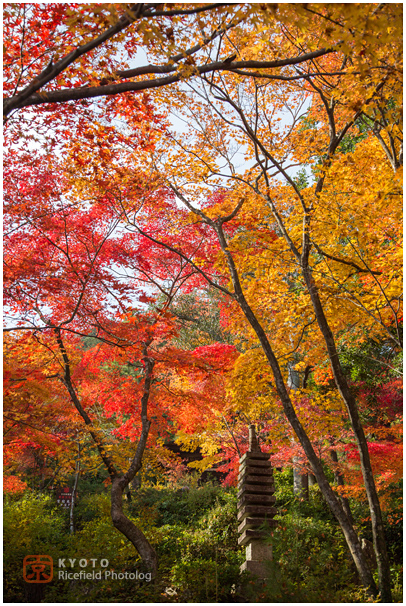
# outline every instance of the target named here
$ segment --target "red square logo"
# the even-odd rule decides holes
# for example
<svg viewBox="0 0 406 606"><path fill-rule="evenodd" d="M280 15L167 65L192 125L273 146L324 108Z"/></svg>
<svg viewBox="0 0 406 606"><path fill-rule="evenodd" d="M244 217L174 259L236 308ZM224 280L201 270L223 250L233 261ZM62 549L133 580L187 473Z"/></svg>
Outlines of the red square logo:
<svg viewBox="0 0 406 606"><path fill-rule="evenodd" d="M44 555L29 555L24 558L23 565L23 578L28 583L47 583L51 581L53 577L53 560L50 556Z"/></svg>

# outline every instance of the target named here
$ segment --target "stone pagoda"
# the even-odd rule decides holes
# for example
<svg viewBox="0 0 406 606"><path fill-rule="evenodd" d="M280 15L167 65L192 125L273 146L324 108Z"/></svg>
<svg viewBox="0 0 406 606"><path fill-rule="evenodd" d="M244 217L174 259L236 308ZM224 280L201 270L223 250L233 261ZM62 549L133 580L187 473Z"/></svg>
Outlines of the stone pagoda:
<svg viewBox="0 0 406 606"><path fill-rule="evenodd" d="M240 459L238 490L238 519L240 523L238 529L239 535L238 544L246 547L246 560L241 567L241 573L245 570L264 580L267 576L265 561L272 559L272 547L264 542L264 538L269 534L269 530L278 524L273 518L278 511L272 506L275 502L274 494L275 490L272 467L269 458L269 454L261 452L257 439L254 425L249 426L249 450Z"/></svg>

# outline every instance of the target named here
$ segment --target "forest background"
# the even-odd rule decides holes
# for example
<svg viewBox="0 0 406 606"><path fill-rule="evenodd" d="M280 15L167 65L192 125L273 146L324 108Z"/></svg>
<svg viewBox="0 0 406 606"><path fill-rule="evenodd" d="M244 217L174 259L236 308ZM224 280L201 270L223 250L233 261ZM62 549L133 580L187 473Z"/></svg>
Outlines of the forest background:
<svg viewBox="0 0 406 606"><path fill-rule="evenodd" d="M402 322L401 256L402 78L402 8L400 4L5 4L5 489L8 495L9 530L34 521L9 554L11 601L21 601L17 570L42 531L48 546L47 517L59 532L61 549L73 549L65 519L54 507L53 489L66 484L99 494L93 510L89 500L75 528L73 503L69 528L88 538L101 520L109 528L109 548L137 557L157 580L152 591L158 591L160 602L176 598L156 588L168 584L184 598L195 584L194 574L207 580L198 590L219 600L218 557L225 557L230 576L221 585L228 599L235 595L240 552L233 529L228 548L219 556L215 519L224 514L231 523L235 490L194 486L185 501L172 490L191 480L172 443L202 455L193 465L198 472L223 472L223 486L236 486L238 459L247 449L248 424L255 424L263 448L280 471L279 504L290 503L272 540L283 545L284 531L301 536L295 513L305 513L309 477L315 517L329 525L302 540L322 541L306 567L291 571L281 550L276 571L283 601L324 598L303 585L311 569L318 581L328 561L340 561L337 553L323 551L331 532L344 560L352 559L355 576L347 600L390 600L399 594ZM172 568L162 554L164 517L148 518L148 507L162 514L162 494L169 491L193 513L200 489L215 510L196 507L196 528L214 528L206 557L191 547L197 539L190 534ZM301 483L298 511L287 496L287 473ZM348 578L335 568L334 597L342 601ZM134 67L142 49L149 63ZM110 490L110 522L103 494ZM364 540L373 542L373 554L367 554Z"/></svg>

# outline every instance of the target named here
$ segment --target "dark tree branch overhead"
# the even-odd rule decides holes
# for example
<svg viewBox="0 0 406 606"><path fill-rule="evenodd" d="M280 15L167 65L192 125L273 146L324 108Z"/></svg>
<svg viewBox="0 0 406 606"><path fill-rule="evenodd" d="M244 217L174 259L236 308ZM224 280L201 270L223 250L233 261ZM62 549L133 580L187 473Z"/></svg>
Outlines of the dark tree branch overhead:
<svg viewBox="0 0 406 606"><path fill-rule="evenodd" d="M157 4L149 4L143 6L147 7L143 13L143 16L170 16L191 15L228 6L233 6L235 3L215 3L211 4L207 4L197 8L183 9L164 10L156 8ZM137 7L137 4L132 5Z"/></svg>
<svg viewBox="0 0 406 606"><path fill-rule="evenodd" d="M204 74L213 71L223 70L232 71L239 69L250 69L263 68L263 69L284 67L299 64L330 53L335 51L331 48L328 49L324 48L319 50L289 58L269 61L259 61L255 60L235 61L230 62L226 59L213 62L196 68L199 73ZM169 63L162 66L148 65L140 68L136 68L116 73L126 78L142 75L156 73L170 73L176 71L177 67ZM191 51L185 51L185 55L191 54ZM171 60L175 61L175 57ZM254 73L248 75L256 75Z"/></svg>
<svg viewBox="0 0 406 606"><path fill-rule="evenodd" d="M25 107L50 103L61 103L104 96L110 96L128 92L136 92L166 86L180 81L186 77L199 76L219 71L233 71L243 69L277 69L288 66L295 65L335 52L333 48L326 48L285 59L270 61L234 61L220 60L199 66L178 65L171 62L161 66L157 65L148 65L143 67L117 72L114 77L128 78L148 74L172 74L164 77L132 82L134 81L117 82L105 85L73 88L50 91L40 90L47 84L53 80L79 57L98 46L128 25L114 26L118 29L109 35L110 30L95 40L73 51L54 65L51 64L20 93L4 100L4 116L7 117L11 111ZM185 51L185 57L199 50L202 46ZM207 43L219 34L218 30L207 39ZM172 61L180 60L177 55ZM245 74L255 76L255 72ZM286 77L281 75L282 81Z"/></svg>
<svg viewBox="0 0 406 606"><path fill-rule="evenodd" d="M312 242L316 249L322 256L339 263L347 265L354 268L358 273L369 273L377 275L381 275L383 273L380 271L375 271L367 269L361 267L353 261L349 261L333 255L329 254L324 251L313 241Z"/></svg>
<svg viewBox="0 0 406 606"><path fill-rule="evenodd" d="M168 73L176 71L176 64L186 58L191 56L203 48L209 43L225 33L230 29L234 27L241 22L241 19L231 22L223 28L219 28L213 31L211 35L207 37L201 42L192 47L169 58L166 64L161 66L157 65L148 65L141 67L125 70L118 70L116 73L117 76L124 79L135 77L141 75L156 73Z"/></svg>
<svg viewBox="0 0 406 606"><path fill-rule="evenodd" d="M132 3L129 7L127 12L119 18L117 22L100 35L87 43L77 47L54 64L52 59L43 71L37 76L19 93L3 100L3 113L6 118L12 110L34 104L32 103L24 104L28 99L47 84L53 80L80 57L99 47L104 43L131 25L135 21L147 17L155 17L164 16L171 17L179 15L191 15L230 5L227 3L223 3L207 5L201 7L188 9L175 9L167 11L160 9L156 9L156 5L152 4L136 3ZM49 102L45 97L42 102Z"/></svg>

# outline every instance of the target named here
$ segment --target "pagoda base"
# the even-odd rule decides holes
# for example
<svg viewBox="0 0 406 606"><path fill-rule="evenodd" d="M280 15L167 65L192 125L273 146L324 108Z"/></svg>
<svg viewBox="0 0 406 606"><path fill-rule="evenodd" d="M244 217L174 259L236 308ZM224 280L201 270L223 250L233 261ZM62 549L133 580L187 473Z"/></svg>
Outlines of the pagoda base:
<svg viewBox="0 0 406 606"><path fill-rule="evenodd" d="M241 573L246 571L264 580L269 577L269 572L267 569L267 561L272 560L272 547L263 543L262 541L254 540L246 546L246 561L241 565L240 570Z"/></svg>

